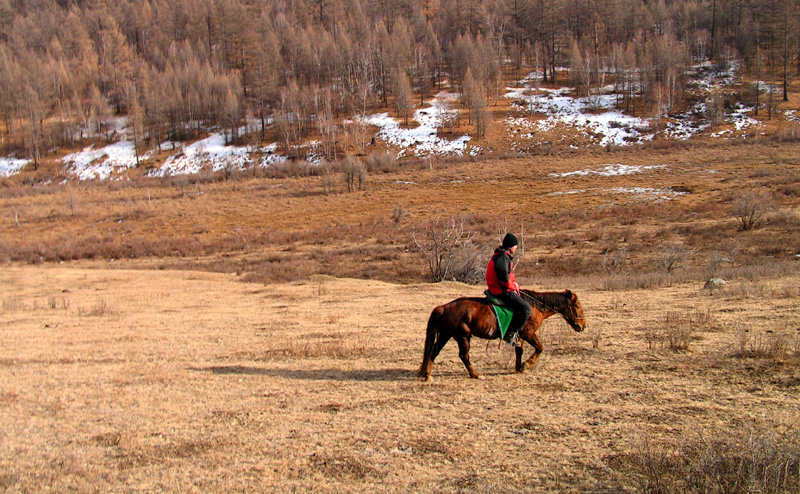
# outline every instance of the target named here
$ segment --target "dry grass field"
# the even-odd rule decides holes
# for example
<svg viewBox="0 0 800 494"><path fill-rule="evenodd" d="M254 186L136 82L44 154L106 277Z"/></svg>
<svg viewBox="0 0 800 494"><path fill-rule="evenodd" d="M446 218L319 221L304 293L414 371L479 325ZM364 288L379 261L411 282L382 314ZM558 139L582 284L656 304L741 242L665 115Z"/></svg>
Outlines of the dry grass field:
<svg viewBox="0 0 800 494"><path fill-rule="evenodd" d="M800 287L800 144L763 138L756 142L686 144L592 153L562 151L548 156L401 163L388 171L370 171L365 188L351 193L324 190L322 178L302 170L108 182L29 185L26 176L5 180L0 187L0 447L0 491L27 492L798 492L800 455ZM483 287L453 282L431 283L411 240L438 218L460 217L473 237L480 266L506 229L525 235L525 253L517 274L524 287L545 290L570 288L579 295L588 321L588 331L576 334L556 315L541 329L546 351L535 368L523 375L513 373L513 352L494 343L473 340L472 361L487 380L470 380L451 343L434 366L432 384L417 381L426 321L433 307L462 295L479 295ZM744 197L764 214L745 231L734 211ZM724 289L701 289L712 275L727 280Z"/></svg>
<svg viewBox="0 0 800 494"><path fill-rule="evenodd" d="M473 341L473 364L488 377L483 382L469 379L453 345L444 348L430 384L416 380L428 310L457 296L481 293L478 288L457 283L396 285L383 282L315 276L305 281L270 285L243 283L232 275L186 271L111 269L92 262L66 266L12 266L0 271L2 346L0 353L0 485L6 492L629 492L724 491L722 482L742 481L739 492L797 492L800 317L796 312L799 276L770 281L734 283L712 296L690 283L655 290L603 291L577 288L589 322L587 332L576 334L557 316L546 321L541 332L547 349L536 368L527 374L513 373L512 351L496 342Z"/></svg>

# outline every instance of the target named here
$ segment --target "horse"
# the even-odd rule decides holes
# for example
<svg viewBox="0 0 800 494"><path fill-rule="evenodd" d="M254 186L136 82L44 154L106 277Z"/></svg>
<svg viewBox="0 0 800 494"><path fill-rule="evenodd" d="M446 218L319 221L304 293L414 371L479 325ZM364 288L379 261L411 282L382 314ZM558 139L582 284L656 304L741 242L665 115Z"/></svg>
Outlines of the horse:
<svg viewBox="0 0 800 494"><path fill-rule="evenodd" d="M489 340L500 338L501 334L496 317L488 299L475 297L462 297L435 308L430 315L427 326L423 360L417 375L424 381L431 381L431 371L434 361L448 341L453 338L459 346L459 355L471 378L484 379L472 367L469 357L470 340L472 336ZM586 323L581 305L577 296L570 290L559 292L538 292L531 290L521 290L520 294L532 307L531 316L518 335L521 341L529 343L534 349L533 354L523 363L523 346L516 347L516 372L523 373L533 366L543 350L543 346L536 334L545 319L558 312L577 333L585 329Z"/></svg>

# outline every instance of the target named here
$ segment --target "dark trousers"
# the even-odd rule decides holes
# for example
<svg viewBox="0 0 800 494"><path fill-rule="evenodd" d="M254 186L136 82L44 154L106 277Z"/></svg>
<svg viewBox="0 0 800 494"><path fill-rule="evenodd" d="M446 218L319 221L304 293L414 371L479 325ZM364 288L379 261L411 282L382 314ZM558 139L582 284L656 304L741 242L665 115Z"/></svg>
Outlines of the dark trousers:
<svg viewBox="0 0 800 494"><path fill-rule="evenodd" d="M508 291L498 296L503 302L512 309L514 313L507 332L506 335L506 339L511 340L514 335L520 331L530 317L531 311L531 307L529 303L523 299L520 295L513 291Z"/></svg>

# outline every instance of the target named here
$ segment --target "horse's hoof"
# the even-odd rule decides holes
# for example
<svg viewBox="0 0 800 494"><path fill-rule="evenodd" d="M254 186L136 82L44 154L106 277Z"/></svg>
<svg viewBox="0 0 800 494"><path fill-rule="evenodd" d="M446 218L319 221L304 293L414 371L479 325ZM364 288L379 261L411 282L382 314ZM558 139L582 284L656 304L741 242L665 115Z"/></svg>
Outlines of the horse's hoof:
<svg viewBox="0 0 800 494"><path fill-rule="evenodd" d="M433 378L430 376L421 376L420 379L421 382L427 382L429 383L433 381Z"/></svg>
<svg viewBox="0 0 800 494"><path fill-rule="evenodd" d="M483 375L477 374L475 376L471 376L475 379L481 380L485 380L485 377Z"/></svg>

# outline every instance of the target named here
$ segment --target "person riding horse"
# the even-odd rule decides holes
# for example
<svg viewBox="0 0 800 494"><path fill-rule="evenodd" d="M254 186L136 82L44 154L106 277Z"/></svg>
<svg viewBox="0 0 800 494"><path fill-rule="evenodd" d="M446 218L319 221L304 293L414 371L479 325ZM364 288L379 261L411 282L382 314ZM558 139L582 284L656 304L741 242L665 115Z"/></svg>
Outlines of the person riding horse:
<svg viewBox="0 0 800 494"><path fill-rule="evenodd" d="M508 232L503 239L502 243L494 252L486 269L486 281L490 293L504 302L514 313L507 332L503 338L503 341L515 347L520 345L517 334L525 325L531 314L531 305L521 297L519 284L515 280L513 256L518 248L518 238L514 235Z"/></svg>

